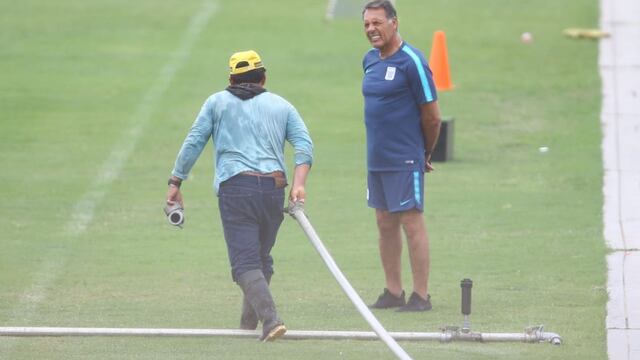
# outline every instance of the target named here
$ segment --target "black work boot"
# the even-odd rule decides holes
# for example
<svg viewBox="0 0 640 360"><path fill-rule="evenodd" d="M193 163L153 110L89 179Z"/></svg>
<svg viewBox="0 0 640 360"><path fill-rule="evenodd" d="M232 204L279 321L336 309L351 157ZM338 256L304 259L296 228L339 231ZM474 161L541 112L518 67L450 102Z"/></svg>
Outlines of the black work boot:
<svg viewBox="0 0 640 360"><path fill-rule="evenodd" d="M263 324L263 333L260 339L265 342L272 341L281 336L286 332L286 328L278 316L273 299L270 292L268 284L261 270L252 270L242 274L238 278L238 283L242 289L246 298L253 308L258 318Z"/></svg>
<svg viewBox="0 0 640 360"><path fill-rule="evenodd" d="M240 322L240 329L247 330L256 330L259 321L258 317L252 306L248 301L246 296L243 296L243 300L241 317ZM264 277L269 285L272 275L273 274L269 274Z"/></svg>
<svg viewBox="0 0 640 360"><path fill-rule="evenodd" d="M240 322L240 329L247 330L253 330L257 329L258 319L257 315L250 304L245 296L243 296L243 300L241 317Z"/></svg>

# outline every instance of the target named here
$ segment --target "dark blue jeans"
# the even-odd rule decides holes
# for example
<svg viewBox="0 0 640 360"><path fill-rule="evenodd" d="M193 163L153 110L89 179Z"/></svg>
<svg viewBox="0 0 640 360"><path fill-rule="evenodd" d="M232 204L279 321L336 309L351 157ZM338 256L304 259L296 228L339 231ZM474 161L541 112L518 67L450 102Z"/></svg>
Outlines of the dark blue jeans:
<svg viewBox="0 0 640 360"><path fill-rule="evenodd" d="M237 175L221 183L218 194L219 199L218 203L231 267L233 280L237 282L238 276L248 271L259 269L264 273L265 277L270 278L273 273L273 259L270 253L275 243L278 230L284 218L283 212L284 202L284 188L277 188L273 178L247 175Z"/></svg>

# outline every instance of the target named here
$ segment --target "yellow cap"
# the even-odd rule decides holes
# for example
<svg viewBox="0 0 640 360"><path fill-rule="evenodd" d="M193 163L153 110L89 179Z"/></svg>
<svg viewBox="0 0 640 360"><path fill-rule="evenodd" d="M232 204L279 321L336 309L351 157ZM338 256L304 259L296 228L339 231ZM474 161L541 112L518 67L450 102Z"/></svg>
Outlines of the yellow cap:
<svg viewBox="0 0 640 360"><path fill-rule="evenodd" d="M234 53L229 59L230 75L240 74L263 67L263 65L260 56L256 52L252 50L248 50Z"/></svg>

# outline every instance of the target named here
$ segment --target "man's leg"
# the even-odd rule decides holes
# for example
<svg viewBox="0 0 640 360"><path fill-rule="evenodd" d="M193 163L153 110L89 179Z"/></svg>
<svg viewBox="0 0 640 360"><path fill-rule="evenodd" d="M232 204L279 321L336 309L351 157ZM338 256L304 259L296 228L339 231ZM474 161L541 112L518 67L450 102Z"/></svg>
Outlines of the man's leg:
<svg viewBox="0 0 640 360"><path fill-rule="evenodd" d="M253 308L258 318L263 324L263 333L260 339L263 341L272 341L281 336L286 332L286 328L279 317L267 282L261 270L255 269L238 275L238 284L241 288L246 298Z"/></svg>
<svg viewBox="0 0 640 360"><path fill-rule="evenodd" d="M429 243L426 228L423 217L423 213L417 210L413 209L400 213L400 221L404 230L407 239L410 261L413 277L413 291L424 299L427 299L428 289L429 268L430 264L429 249Z"/></svg>
<svg viewBox="0 0 640 360"><path fill-rule="evenodd" d="M259 321L258 316L253 308L253 307L245 295L243 293L243 303L242 307L240 325L240 329L249 330L253 330L257 329L258 323ZM270 284L271 277L272 273L264 276L268 284Z"/></svg>
<svg viewBox="0 0 640 360"><path fill-rule="evenodd" d="M268 285L268 280L271 276L271 271L265 276L262 269L260 234L260 214L258 209L262 208L260 184L254 177L239 176L228 180L221 185L219 192L219 208L232 269L232 277L242 289L247 303L243 308L243 312L241 320L241 329L256 329L258 320L263 322L263 340L270 341L281 335L286 329L278 317Z"/></svg>
<svg viewBox="0 0 640 360"><path fill-rule="evenodd" d="M402 239L400 229L400 215L392 213L385 210L376 209L376 217L379 234L379 246L380 256L385 275L386 286L390 293L398 298L402 293L401 267Z"/></svg>
<svg viewBox="0 0 640 360"><path fill-rule="evenodd" d="M260 245L260 255L263 275L269 285L273 274L273 259L270 253L275 243L277 234L280 226L284 218L283 212L284 196L284 188L279 188L262 194L263 200L265 205L261 210L259 233ZM253 330L257 328L258 322L258 317L246 296L244 296L241 317L240 328L243 329Z"/></svg>

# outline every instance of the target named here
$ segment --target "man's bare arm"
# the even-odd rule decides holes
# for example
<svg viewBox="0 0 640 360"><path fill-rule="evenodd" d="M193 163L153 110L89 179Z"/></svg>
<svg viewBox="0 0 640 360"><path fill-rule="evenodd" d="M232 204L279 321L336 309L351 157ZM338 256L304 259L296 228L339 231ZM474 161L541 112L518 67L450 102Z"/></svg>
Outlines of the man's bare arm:
<svg viewBox="0 0 640 360"><path fill-rule="evenodd" d="M421 105L421 125L425 144L426 168L426 172L433 170L430 162L431 156L437 143L440 131L441 119L439 107L436 100L432 102L426 103Z"/></svg>

